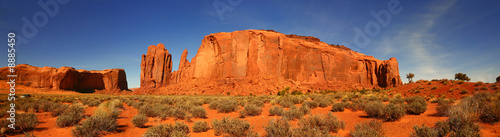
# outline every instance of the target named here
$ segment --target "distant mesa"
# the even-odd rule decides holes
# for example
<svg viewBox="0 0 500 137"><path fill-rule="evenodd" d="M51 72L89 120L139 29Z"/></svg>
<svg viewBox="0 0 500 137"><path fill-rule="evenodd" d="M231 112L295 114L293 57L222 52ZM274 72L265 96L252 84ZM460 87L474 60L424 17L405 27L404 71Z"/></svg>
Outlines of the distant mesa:
<svg viewBox="0 0 500 137"><path fill-rule="evenodd" d="M71 90L81 92L93 92L96 90L106 90L110 91L119 90L127 90L127 84L125 71L121 69L91 70L92 71L82 70L75 70L74 68L70 67L52 68L54 67L38 67L25 64L16 65L14 75L17 75L16 83L23 83L25 86L37 88L44 88L56 90ZM8 80L7 75L11 75L8 67L0 68L0 80Z"/></svg>
<svg viewBox="0 0 500 137"><path fill-rule="evenodd" d="M184 49L177 71L172 72L172 63L171 56L162 44L148 46L147 55L142 55L141 70L141 88L154 88L165 87L165 90L201 93L212 92L239 92L243 90L261 91L265 92L278 90L286 86L293 86L300 87L304 86L329 88L344 84L354 84L370 87L390 87L402 85L399 73L398 62L394 57L384 61L351 50L343 46L324 43L317 38L309 36L287 35L273 31L259 30L244 30L232 32L221 32L205 36L196 55L190 62L186 59L188 52Z"/></svg>

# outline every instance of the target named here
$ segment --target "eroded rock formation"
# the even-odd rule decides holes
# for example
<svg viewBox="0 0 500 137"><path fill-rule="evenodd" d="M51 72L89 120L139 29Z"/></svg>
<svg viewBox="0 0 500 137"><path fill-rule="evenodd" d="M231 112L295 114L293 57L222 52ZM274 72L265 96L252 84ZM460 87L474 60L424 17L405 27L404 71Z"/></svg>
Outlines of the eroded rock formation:
<svg viewBox="0 0 500 137"><path fill-rule="evenodd" d="M172 65L171 54L169 54L169 51L165 49L164 45L160 43L156 46L152 45L148 47L148 50L146 55L142 54L141 71L141 77L140 75L141 83L141 87L146 87L151 88L162 87L168 85L170 82L171 73L172 69Z"/></svg>
<svg viewBox="0 0 500 137"><path fill-rule="evenodd" d="M165 69L157 71L151 70L153 60L151 55L156 51L161 51L165 50L162 43L155 47L151 45L148 49L148 54L144 56L141 65L141 87L148 87L143 84L152 79L152 75L165 76L171 75L171 81L155 86L160 87L166 84L176 85L176 82L184 86L175 86L174 90L181 90L186 87L195 88L199 86L204 86L192 82L202 83L215 81L219 84L208 86L208 88L212 88L233 84L238 81L243 81L258 86L256 83L262 83L267 80L291 80L294 85L319 84L353 84L368 85L384 87L402 85L399 73L397 58L391 58L385 61L353 51L345 47L338 45L332 45L322 42L318 38L307 36L287 35L273 31L257 30L242 30L228 33L224 32L206 35L195 57L190 62L186 59L188 51L184 50L179 65L179 69L171 74L169 69ZM165 66L171 66L171 60L159 62ZM159 54L160 57L166 56L170 57L170 54ZM154 80L165 81L165 77ZM281 83L276 81L268 83L277 84ZM232 85L231 87L238 87L238 85ZM241 84L240 87L246 87Z"/></svg>
<svg viewBox="0 0 500 137"><path fill-rule="evenodd" d="M75 70L74 68L70 67L52 68L54 67L38 67L32 66L25 64L20 64L15 67L16 83L21 83L27 86L37 88L45 88L57 90L61 89L68 90L80 91L85 92L92 92L95 90L127 90L127 84L125 71L121 69L91 70L92 71L82 70ZM3 67L5 68L0 68L0 80L8 80L7 75L11 75L8 67Z"/></svg>

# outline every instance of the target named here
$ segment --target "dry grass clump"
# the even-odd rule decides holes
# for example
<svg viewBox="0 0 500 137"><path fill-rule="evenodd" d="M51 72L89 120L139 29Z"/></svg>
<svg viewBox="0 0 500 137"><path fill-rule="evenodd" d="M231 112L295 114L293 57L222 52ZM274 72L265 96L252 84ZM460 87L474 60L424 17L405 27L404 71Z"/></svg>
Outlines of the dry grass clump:
<svg viewBox="0 0 500 137"><path fill-rule="evenodd" d="M366 122L365 122L355 125L355 129L352 131L350 133L352 137L383 137L384 135L384 131L382 127L382 122L375 120L371 120Z"/></svg>
<svg viewBox="0 0 500 137"><path fill-rule="evenodd" d="M221 120L214 119L212 122L212 126L215 131L214 132L216 136L221 136L219 135L238 137L247 136L258 136L256 132L252 130L254 129L253 128L249 122L247 121L236 118L223 117Z"/></svg>

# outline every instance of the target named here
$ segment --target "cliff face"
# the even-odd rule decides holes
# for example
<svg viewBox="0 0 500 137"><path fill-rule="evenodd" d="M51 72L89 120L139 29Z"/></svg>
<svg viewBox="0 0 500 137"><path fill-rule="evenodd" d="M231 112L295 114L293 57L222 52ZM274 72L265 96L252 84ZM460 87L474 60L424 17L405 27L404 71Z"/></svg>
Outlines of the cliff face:
<svg viewBox="0 0 500 137"><path fill-rule="evenodd" d="M321 42L317 38L292 35L285 35L277 32L254 30L247 30L228 33L218 33L209 35L204 38L196 56L193 58L191 63L182 58L178 72L174 72L173 83L177 83L194 78L204 78L218 80L230 80L253 79L259 77L269 77L287 79L303 83L331 83L342 82L373 85L377 85L383 87L401 85L397 60L393 58L384 61L344 48L340 48L336 46ZM183 55L187 54L186 50Z"/></svg>
<svg viewBox="0 0 500 137"><path fill-rule="evenodd" d="M67 90L71 90L87 92L92 92L97 89L98 90L124 90L128 89L127 84L125 71L122 69L109 69L97 71L95 70L90 71L84 70L75 70L74 68L68 67L55 68L51 67L37 67L24 64L20 64L15 67L15 75L18 75L16 79L16 83L22 83L27 86L37 88L47 88L57 90L62 89ZM7 75L10 75L9 68L5 67L0 69L0 80L8 80Z"/></svg>
<svg viewBox="0 0 500 137"><path fill-rule="evenodd" d="M228 33L224 32L206 35L196 55L190 63L186 58L188 53L185 49L181 57L178 71L171 73L169 69L161 72L151 71L147 64L151 62L147 60L152 50L164 50L162 45L155 48L149 47L146 58L143 56L141 79L141 88L144 80L142 75L150 72L154 74L159 73L171 76L168 83L175 86L171 90L181 90L185 88L197 88L206 84L197 84L192 82L203 83L217 82L206 88L214 88L222 86L229 86L228 90L234 87L246 87L244 83L239 85L234 85L240 81L245 81L257 87L256 82L266 80L278 80L274 82L268 82L277 85L280 80L291 81L294 85L319 84L352 84L378 86L382 87L393 86L397 86L402 84L399 74L398 64L396 58L392 58L384 61L351 50L342 46L336 45L332 45L322 42L318 38L292 35L287 35L272 31L256 30L242 30ZM171 68L171 61L166 62L167 68ZM268 89L276 90L276 87Z"/></svg>

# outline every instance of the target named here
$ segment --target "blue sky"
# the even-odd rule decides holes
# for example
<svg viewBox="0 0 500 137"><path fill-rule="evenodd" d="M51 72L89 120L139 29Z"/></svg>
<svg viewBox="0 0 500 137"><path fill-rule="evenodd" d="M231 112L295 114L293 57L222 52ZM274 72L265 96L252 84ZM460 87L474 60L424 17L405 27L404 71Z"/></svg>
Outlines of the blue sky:
<svg viewBox="0 0 500 137"><path fill-rule="evenodd" d="M41 67L46 66L56 67L69 66L79 69L96 70L114 68L122 68L126 71L129 88L139 87L140 63L141 55L147 53L147 46L163 43L173 56L173 69L177 69L181 54L185 48L189 51L188 59L194 57L203 37L212 33L251 29L272 29L281 33L314 36L327 43L336 44L343 44L357 51L384 60L394 57L398 58L400 73L403 81L408 82L404 75L411 72L415 74L415 79L439 79L444 78L453 79L456 72L466 73L474 81L493 82L500 73L500 1L494 0L473 1L469 0L428 1L404 0L384 0L380 1L332 0L305 1L293 0L204 0L180 1L98 0L38 0L0 0L0 35L6 35L10 32L15 32L18 43L16 47L17 62ZM48 12L37 3L56 3L58 8L51 5ZM27 23L23 18L37 29L36 34L25 27ZM3 66L7 66L7 52L3 52L1 57Z"/></svg>

